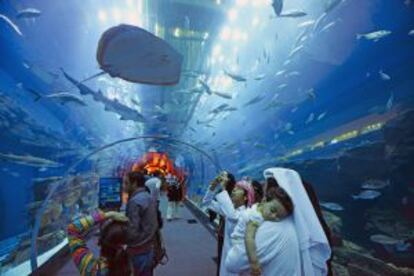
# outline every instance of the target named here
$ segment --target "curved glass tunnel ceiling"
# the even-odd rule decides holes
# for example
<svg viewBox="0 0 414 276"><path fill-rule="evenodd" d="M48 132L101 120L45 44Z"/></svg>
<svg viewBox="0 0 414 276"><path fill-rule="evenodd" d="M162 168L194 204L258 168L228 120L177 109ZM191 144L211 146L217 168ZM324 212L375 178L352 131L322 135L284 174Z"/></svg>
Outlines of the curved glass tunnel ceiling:
<svg viewBox="0 0 414 276"><path fill-rule="evenodd" d="M269 0L231 0L168 1L164 0L40 1L10 1L0 2L0 173L1 177L0 194L0 274L20 269L31 272L30 259L40 265L53 254L56 245L63 244L65 224L76 214L85 213L97 207L96 192L99 177L115 176L117 170L151 150L163 152L188 172L187 197L198 205L218 167L229 170L239 178L249 176L261 180L263 169L272 166L284 166L297 170L316 190L326 219L335 237L336 268L350 271L349 267L361 265L349 256L363 256L367 263L375 262L382 271L391 263L398 267L413 267L413 204L413 121L414 22L412 1L300 0L284 1L282 16L276 16ZM134 84L104 74L83 83L94 92L101 91L102 98L84 95L62 75L62 69L78 81L99 73L96 57L97 42L104 31L119 24L129 24L141 27L166 41L183 56L180 82L172 87ZM145 121L126 120L122 116L125 110L141 113ZM41 13L36 16L18 16L25 8L35 8ZM63 179L64 184L45 201L53 184ZM127 140L132 137L149 137L109 146L115 141ZM105 147L110 147L84 160L88 154ZM374 198L363 192L368 190L378 192ZM340 256L349 258L346 266ZM396 241L389 247L384 241ZM166 138L153 140L150 136Z"/></svg>

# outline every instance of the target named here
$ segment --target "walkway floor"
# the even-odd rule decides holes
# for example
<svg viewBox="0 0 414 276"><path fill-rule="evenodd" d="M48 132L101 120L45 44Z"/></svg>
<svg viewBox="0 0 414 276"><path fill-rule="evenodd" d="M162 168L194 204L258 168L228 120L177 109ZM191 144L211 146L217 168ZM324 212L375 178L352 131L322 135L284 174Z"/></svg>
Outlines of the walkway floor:
<svg viewBox="0 0 414 276"><path fill-rule="evenodd" d="M192 214L187 208L183 207L181 211L182 218L168 222L164 218L164 227L162 231L166 245L169 262L164 266L158 266L155 271L155 276L173 276L177 275L182 276L214 276L216 272L216 264L213 259L216 254L216 250L217 242L214 238L205 228L202 224L198 222ZM79 275L76 268L71 260L68 261L56 275ZM88 242L90 248L98 254L98 250L95 237ZM166 199L161 199L161 209L164 216L166 209Z"/></svg>

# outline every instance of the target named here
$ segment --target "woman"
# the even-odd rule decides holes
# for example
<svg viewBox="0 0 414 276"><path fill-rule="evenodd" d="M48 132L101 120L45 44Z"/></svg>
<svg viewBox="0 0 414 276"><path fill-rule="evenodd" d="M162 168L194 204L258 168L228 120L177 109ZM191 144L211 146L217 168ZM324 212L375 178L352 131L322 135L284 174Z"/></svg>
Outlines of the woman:
<svg viewBox="0 0 414 276"><path fill-rule="evenodd" d="M265 197L265 201L256 205L242 213L232 237L239 236L239 242L234 242L226 260L226 268L230 271L239 275L267 275L271 276L275 275L290 276L300 275L299 265L300 259L298 250L299 246L291 216L294 210L294 206L290 197L281 187L268 189ZM243 224L243 233L236 233ZM277 264L272 260L278 259Z"/></svg>
<svg viewBox="0 0 414 276"><path fill-rule="evenodd" d="M259 227L255 238L257 246L257 257L262 269L262 274L266 276L281 275L292 275L318 276L327 274L326 260L330 257L331 251L326 237L321 226L310 201L302 184L299 174L293 170L281 168L271 168L264 171L265 178L273 177L277 182L288 194L291 198L295 207L292 216L279 222L265 222ZM241 254L229 260L226 264L229 269L234 272L243 273L249 269L249 263L246 254Z"/></svg>
<svg viewBox="0 0 414 276"><path fill-rule="evenodd" d="M231 194L231 199L226 190L226 185L228 182L228 176L227 172L222 172L211 184L208 191L203 200L203 205L207 205L207 208L223 216L225 221L224 232L224 237L222 253L220 264L220 276L237 275L229 272L225 268L224 261L230 247L230 236L241 212L254 203L254 192L249 182L241 181L237 182ZM215 193L216 188L219 183L222 187L222 191L218 193Z"/></svg>
<svg viewBox="0 0 414 276"><path fill-rule="evenodd" d="M264 222L268 221L279 222L290 216L293 212L294 207L292 201L283 188L279 187L272 189L272 193L268 193L265 201L258 203L247 209L241 215L235 228L233 233L231 235L231 248L227 257L231 259L233 256L237 256L246 251L250 265L250 271L251 275L261 275L261 265L257 257L257 247L255 237L258 229ZM295 274L292 270L289 274Z"/></svg>
<svg viewBox="0 0 414 276"><path fill-rule="evenodd" d="M116 212L108 212L96 211L91 215L85 216L78 219L69 224L67 229L69 245L73 260L81 275L93 275L112 276L131 275L131 270L127 253L125 249L126 240L127 218L123 214ZM98 244L101 246L101 252L99 257L94 256L92 252L87 246L85 236L94 226L103 223L101 230Z"/></svg>

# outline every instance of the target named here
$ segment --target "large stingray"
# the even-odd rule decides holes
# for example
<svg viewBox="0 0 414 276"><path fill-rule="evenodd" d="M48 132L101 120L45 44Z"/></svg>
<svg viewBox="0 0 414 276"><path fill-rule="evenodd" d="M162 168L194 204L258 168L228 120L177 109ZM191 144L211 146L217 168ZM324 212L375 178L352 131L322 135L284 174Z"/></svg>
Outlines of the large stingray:
<svg viewBox="0 0 414 276"><path fill-rule="evenodd" d="M97 60L100 65L101 69L107 73L112 77L117 77L131 82L158 85L173 85L178 83L181 72L182 56L165 41L146 31L138 27L129 25L121 25L111 28L104 32L100 39L97 52Z"/></svg>

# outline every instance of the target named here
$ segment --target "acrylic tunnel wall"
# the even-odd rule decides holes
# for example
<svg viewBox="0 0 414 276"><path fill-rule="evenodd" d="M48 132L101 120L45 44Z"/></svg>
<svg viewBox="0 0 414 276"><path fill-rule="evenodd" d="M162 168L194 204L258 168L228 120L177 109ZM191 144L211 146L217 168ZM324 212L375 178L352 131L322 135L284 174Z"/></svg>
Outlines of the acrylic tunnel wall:
<svg viewBox="0 0 414 276"><path fill-rule="evenodd" d="M207 213L201 202L210 182L221 168L231 172L239 179L246 176L263 182L263 169L276 166L292 168L315 189L323 214L332 234L334 271L339 275L406 275L414 269L414 36L414 1L356 0L106 0L99 1L4 0L0 4L0 275L24 275L56 254L65 244L65 229L69 221L98 207L98 183L100 178L117 176L148 152L164 153L186 173L186 198ZM160 63L141 57L146 62L137 63L148 79L139 83L123 78L130 68L115 72L99 63L98 47L104 32L121 24L126 24L152 35L158 46L146 50L162 51ZM165 76L175 72L159 66L164 62L179 65L177 84L166 83ZM131 50L119 56L119 61L126 62L140 53L125 43L125 49Z"/></svg>

